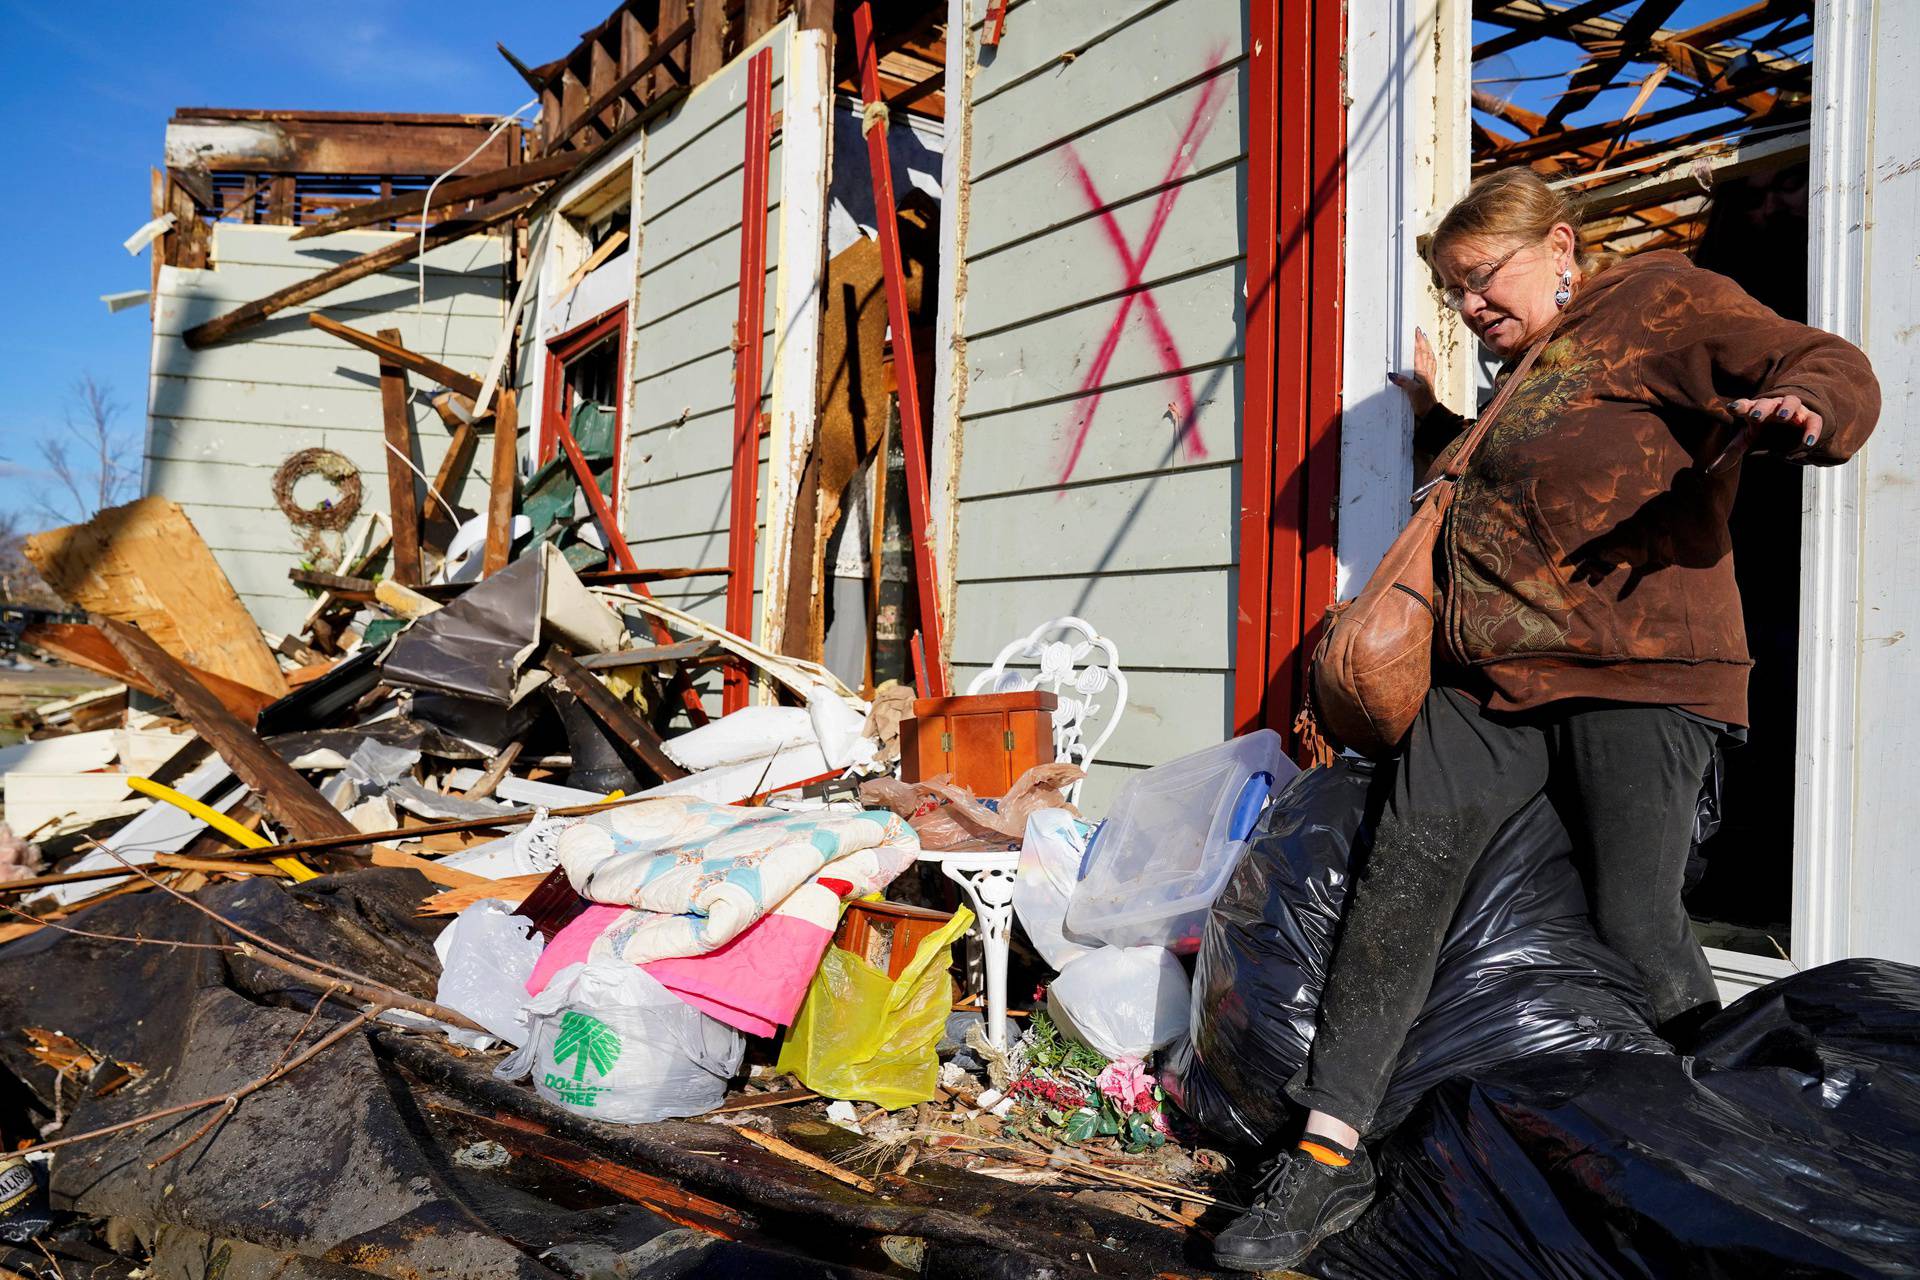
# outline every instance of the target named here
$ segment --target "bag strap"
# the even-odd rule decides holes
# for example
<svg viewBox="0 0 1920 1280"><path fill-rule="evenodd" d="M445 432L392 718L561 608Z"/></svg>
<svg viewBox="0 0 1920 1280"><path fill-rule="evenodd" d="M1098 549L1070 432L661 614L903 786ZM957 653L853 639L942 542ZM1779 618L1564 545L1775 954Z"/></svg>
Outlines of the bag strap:
<svg viewBox="0 0 1920 1280"><path fill-rule="evenodd" d="M1532 344L1468 433L1461 446L1436 480L1456 481L1463 475L1473 453L1485 437L1498 413L1504 408L1513 392L1523 380L1546 345L1558 323L1557 315L1536 341Z"/></svg>

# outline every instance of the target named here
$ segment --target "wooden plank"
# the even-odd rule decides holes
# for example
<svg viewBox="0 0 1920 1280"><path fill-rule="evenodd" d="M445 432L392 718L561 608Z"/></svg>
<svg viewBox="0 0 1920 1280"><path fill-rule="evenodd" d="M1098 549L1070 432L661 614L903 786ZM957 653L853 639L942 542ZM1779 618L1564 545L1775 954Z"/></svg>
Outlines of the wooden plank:
<svg viewBox="0 0 1920 1280"><path fill-rule="evenodd" d="M765 310L769 302L766 287L767 204L772 52L765 49L753 56L748 66L747 110L743 172L740 190L742 238L738 274L736 319L733 328L735 352L731 483L729 497L729 566L732 571L727 590L727 628L738 636L754 636L754 580L746 576L754 561L763 423L762 388L769 371L763 366ZM743 665L731 665L726 674L722 708L729 712L745 707L751 678Z"/></svg>
<svg viewBox="0 0 1920 1280"><path fill-rule="evenodd" d="M1225 93L1209 78L1073 138L1071 151L1095 182L1104 201L1111 206L1162 186L1168 158L1186 143L1186 173L1203 173L1245 156L1239 91ZM1023 156L992 170L977 169L971 185L978 198L970 201L967 248L970 261L1015 241L1085 218L1093 210L1077 182L1061 181L1067 148L1057 147L1031 153L1032 137L1017 119L1000 112L980 112L973 121L974 163L982 165L989 150L1002 158ZM1189 139L1186 128L1200 109L1211 104L1216 112L1208 129ZM1174 217L1187 208L1185 195L1174 208ZM1219 73L1232 79L1238 74L1230 67Z"/></svg>
<svg viewBox="0 0 1920 1280"><path fill-rule="evenodd" d="M45 624L28 630L23 637L27 643L65 662L115 679L150 696L161 696L159 690L132 668L113 646L95 629L82 624ZM210 689L223 705L241 719L250 721L275 700L274 696L202 670L192 669L196 678Z"/></svg>
<svg viewBox="0 0 1920 1280"><path fill-rule="evenodd" d="M1234 567L1146 574L1100 573L1063 584L1059 579L1043 578L979 581L956 578L952 650L956 665L988 666L1004 645L1045 619L1073 610L1116 638L1125 671L1153 668L1229 670L1233 662L1233 634L1237 609ZM1179 619L1179 626L1141 624L1144 619ZM971 531L975 522L963 515L962 525Z"/></svg>
<svg viewBox="0 0 1920 1280"><path fill-rule="evenodd" d="M571 139L591 121L600 116L634 89L639 82L662 66L677 49L693 37L696 20L688 19L666 37L641 61L597 94L587 106L554 132L547 149L550 153L568 145Z"/></svg>
<svg viewBox="0 0 1920 1280"><path fill-rule="evenodd" d="M718 642L708 639L694 639L670 645L656 646L610 653L581 655L576 661L586 670L614 669L638 665L653 665L697 660L719 652Z"/></svg>
<svg viewBox="0 0 1920 1280"><path fill-rule="evenodd" d="M480 394L480 379L460 372L436 360L409 350L402 343L397 330L387 329L376 335L367 334L316 311L307 316L309 326L375 354L384 362L424 376L470 399Z"/></svg>
<svg viewBox="0 0 1920 1280"><path fill-rule="evenodd" d="M244 116L222 111L196 108L178 110L166 127L165 163L175 167L250 173L397 176L442 173L470 155L487 137L494 121L488 117L413 120L374 113L256 113ZM497 135L473 162L491 169L511 161L509 139Z"/></svg>
<svg viewBox="0 0 1920 1280"><path fill-rule="evenodd" d="M1239 260L1244 248L1239 216L1244 202L1244 174L1237 164L1180 184L1157 199L1139 199L1097 217L1084 219L989 255L969 257L965 326L968 337L1112 296L1129 286L1129 269L1114 252L1114 233L1137 249L1153 244L1147 261L1138 264L1149 292L1158 281ZM1141 313L1154 300L1142 299L1130 312L1130 325L1140 325L1150 318ZM1142 161L1159 171L1163 159L1157 156ZM1160 172L1141 185L1159 186ZM1173 198L1163 214L1159 207L1169 194ZM1162 225L1162 234L1154 238L1155 223ZM1116 303L1093 303L1111 309Z"/></svg>
<svg viewBox="0 0 1920 1280"><path fill-rule="evenodd" d="M423 541L438 553L444 553L456 530L454 518L448 514L447 506L459 511L458 498L464 479L471 473L477 449L479 434L474 421L460 421L454 430L426 500Z"/></svg>
<svg viewBox="0 0 1920 1280"><path fill-rule="evenodd" d="M692 85L700 85L717 73L724 63L724 41L727 23L725 0L692 0L694 30L691 37L690 72Z"/></svg>
<svg viewBox="0 0 1920 1280"><path fill-rule="evenodd" d="M744 0L744 14L743 45L750 45L763 37L779 21L780 0Z"/></svg>
<svg viewBox="0 0 1920 1280"><path fill-rule="evenodd" d="M1117 302L1085 307L1029 324L967 340L970 384L966 404L969 416L1052 400L1063 418L1088 410L1096 412L1091 431L1114 428L1104 409L1084 402L1090 391L1188 371L1196 407L1208 394L1233 395L1233 364L1215 364L1226 358L1237 364L1242 348L1242 319L1237 265L1230 265L1163 284L1153 291L1159 314L1173 340L1173 351L1139 339L1121 340L1097 386L1088 386L1090 369L1116 318ZM1230 447L1226 441L1202 440L1208 449ZM1128 325L1139 325L1139 317L1129 316Z"/></svg>
<svg viewBox="0 0 1920 1280"><path fill-rule="evenodd" d="M949 688L940 591L932 541L929 469L925 450L928 419L923 411L908 302L889 147L885 131L876 129L868 133L869 164L895 366L909 513L909 523L919 607L918 620L929 657L928 696L943 697ZM864 101L879 102L871 0L860 0L852 17Z"/></svg>
<svg viewBox="0 0 1920 1280"><path fill-rule="evenodd" d="M1180 397L1178 378L1164 378L1116 388L1103 393L1094 426L1082 441L1072 477L1078 483L1211 466L1239 457L1237 404L1233 392L1236 365L1190 376L1196 407L1189 429L1208 447L1205 458L1173 448L1174 417L1168 410ZM1077 438L1080 421L1068 403L1036 406L965 419L966 442L974 461L961 460L957 497L962 501L1027 490L1056 489L1065 459Z"/></svg>
<svg viewBox="0 0 1920 1280"><path fill-rule="evenodd" d="M24 552L54 592L79 608L142 625L161 646L192 666L276 697L288 691L280 667L203 539L178 505L162 497L150 497L97 513L89 522L31 535L24 543Z"/></svg>
<svg viewBox="0 0 1920 1280"><path fill-rule="evenodd" d="M965 504L954 572L957 577L984 579L1047 575L1073 578L1103 572L1131 572L1231 565L1235 560L1234 522L1239 510L1237 478L1233 466L1218 466L1075 487L1068 502L1052 489L968 500ZM1141 453L1148 464L1165 454L1164 435Z"/></svg>
<svg viewBox="0 0 1920 1280"><path fill-rule="evenodd" d="M482 576L490 576L506 566L511 556L511 524L517 497L518 417L516 392L512 387L504 386L498 390L490 475L487 536L482 563Z"/></svg>
<svg viewBox="0 0 1920 1280"><path fill-rule="evenodd" d="M664 781L673 781L687 776L687 771L673 762L664 751L658 734L634 709L618 698L570 655L556 647L549 647L542 666L579 699L582 704Z"/></svg>
<svg viewBox="0 0 1920 1280"><path fill-rule="evenodd" d="M188 330L182 337L188 346L197 349L230 337L288 307L320 297L339 286L390 269L417 256L422 250L422 239L409 235L382 249L373 251ZM534 196L520 192L464 217L443 221L428 230L424 239L428 250L510 221L532 203Z"/></svg>
<svg viewBox="0 0 1920 1280"><path fill-rule="evenodd" d="M358 835L350 823L227 708L187 668L141 630L115 619L95 614L89 619L138 673L160 691L257 796L268 812L299 840Z"/></svg>
<svg viewBox="0 0 1920 1280"><path fill-rule="evenodd" d="M434 191L435 210L445 216L461 204L559 178L569 171L576 157L556 156L543 158L441 183ZM423 190L365 203L330 215L301 228L290 239L299 240L328 235L345 230L414 217L422 213L427 193Z"/></svg>
<svg viewBox="0 0 1920 1280"><path fill-rule="evenodd" d="M384 459L394 554L393 579L406 587L416 585L423 580L420 543L421 525L415 478L409 466L413 453L413 434L409 411L410 391L405 367L384 358L379 366L383 426L387 455ZM389 347L400 347L402 334L395 328L380 331L378 339Z"/></svg>
<svg viewBox="0 0 1920 1280"><path fill-rule="evenodd" d="M1063 54L1077 54L1076 61L1090 56L1090 50L1124 37L1125 30L1138 25L1142 14L1171 7L1190 27L1204 21L1204 14L1194 11L1209 9L1228 10L1234 20L1234 47L1238 48L1242 15L1229 6L1185 3L1166 6L1162 0L1105 0L1083 3L1029 3L1011 13L1007 37L988 60L980 60L972 76L972 104L977 108L1009 87L1060 68ZM1205 49L1204 37L1213 33L1195 30L1192 44L1179 38L1160 46L1166 50ZM949 32L949 38L966 38L958 32ZM1059 134L1048 119L1049 133Z"/></svg>

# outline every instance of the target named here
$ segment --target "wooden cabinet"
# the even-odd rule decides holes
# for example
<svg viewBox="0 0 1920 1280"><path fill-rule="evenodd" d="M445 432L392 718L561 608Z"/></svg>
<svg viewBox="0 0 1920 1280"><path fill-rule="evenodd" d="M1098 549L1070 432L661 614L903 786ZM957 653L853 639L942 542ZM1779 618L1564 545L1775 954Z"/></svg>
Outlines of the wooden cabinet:
<svg viewBox="0 0 1920 1280"><path fill-rule="evenodd" d="M913 717L902 722L902 780L912 782L947 774L980 797L1002 797L1028 768L1056 759L1051 717L1059 699L1051 692L1033 691L915 700Z"/></svg>

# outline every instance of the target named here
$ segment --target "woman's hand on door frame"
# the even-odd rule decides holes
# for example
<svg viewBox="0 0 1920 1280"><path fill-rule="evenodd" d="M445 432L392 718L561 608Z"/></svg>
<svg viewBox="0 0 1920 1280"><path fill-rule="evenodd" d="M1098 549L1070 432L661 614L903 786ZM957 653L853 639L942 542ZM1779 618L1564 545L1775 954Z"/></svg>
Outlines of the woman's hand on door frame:
<svg viewBox="0 0 1920 1280"><path fill-rule="evenodd" d="M1432 346L1423 329L1416 327L1414 345L1414 366L1411 372L1388 371L1388 380L1406 394L1416 417L1422 417L1433 409L1438 402L1434 389L1434 381L1437 375L1437 362Z"/></svg>

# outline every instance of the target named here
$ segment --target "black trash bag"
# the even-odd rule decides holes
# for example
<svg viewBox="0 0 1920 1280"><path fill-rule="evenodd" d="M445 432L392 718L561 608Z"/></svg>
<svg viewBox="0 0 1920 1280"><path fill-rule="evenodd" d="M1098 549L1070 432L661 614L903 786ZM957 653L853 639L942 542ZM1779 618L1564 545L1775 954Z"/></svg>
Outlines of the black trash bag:
<svg viewBox="0 0 1920 1280"><path fill-rule="evenodd" d="M1302 1269L1330 1280L1422 1280L1434 1276L1633 1278L1890 1277L1920 1273L1920 969L1885 961L1850 959L1782 979L1743 997L1704 1026L1697 1056L1683 1059L1596 1052L1537 1058L1440 1086L1374 1154L1381 1170L1380 1197L1355 1226L1324 1244Z"/></svg>
<svg viewBox="0 0 1920 1280"><path fill-rule="evenodd" d="M1277 797L1250 848L1210 913L1195 968L1190 1038L1171 1050L1161 1083L1182 1110L1225 1139L1259 1146L1273 1140L1288 1123L1283 1087L1305 1061L1334 939L1349 888L1349 853L1369 844L1384 781L1369 762L1345 760L1301 774ZM1595 1049L1667 1054L1672 1051L1651 1031L1651 1009L1633 969L1594 936L1568 836L1548 800L1541 796L1503 826L1468 879L1462 903L1448 931L1429 998L1410 1031L1374 1126L1379 1133L1401 1120L1425 1092L1443 1080L1533 1055Z"/></svg>

